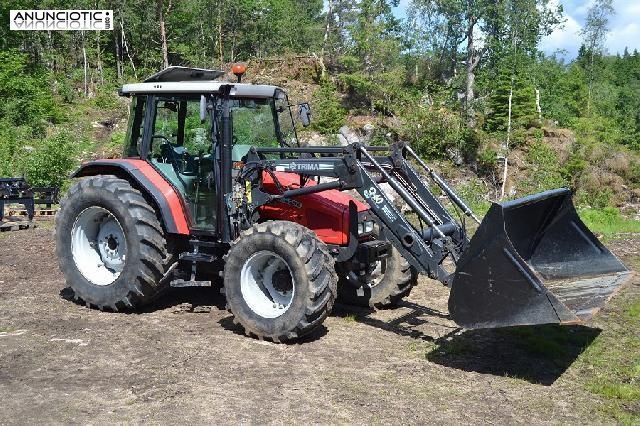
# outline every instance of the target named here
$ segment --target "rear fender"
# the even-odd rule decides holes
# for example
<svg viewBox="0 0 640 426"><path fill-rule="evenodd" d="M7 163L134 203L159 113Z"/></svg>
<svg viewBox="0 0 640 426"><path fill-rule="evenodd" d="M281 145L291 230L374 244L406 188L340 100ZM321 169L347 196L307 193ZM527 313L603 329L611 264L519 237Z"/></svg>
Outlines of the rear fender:
<svg viewBox="0 0 640 426"><path fill-rule="evenodd" d="M183 201L173 187L146 161L137 159L114 159L112 160L97 160L84 163L70 176L74 178L101 175L114 175L129 181L140 191L149 195L155 203L165 229L168 233L188 235L190 233Z"/></svg>

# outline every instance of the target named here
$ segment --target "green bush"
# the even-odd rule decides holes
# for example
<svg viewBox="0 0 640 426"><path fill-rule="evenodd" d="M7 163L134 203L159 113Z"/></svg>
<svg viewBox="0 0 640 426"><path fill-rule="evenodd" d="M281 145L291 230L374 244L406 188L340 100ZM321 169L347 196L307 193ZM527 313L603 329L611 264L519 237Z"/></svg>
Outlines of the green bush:
<svg viewBox="0 0 640 426"><path fill-rule="evenodd" d="M76 156L75 141L66 133L62 132L40 141L34 146L32 151L25 154L22 160L23 172L30 184L36 186L63 186L69 173L77 163Z"/></svg>
<svg viewBox="0 0 640 426"><path fill-rule="evenodd" d="M34 126L42 134L47 123L55 123L61 121L63 117L61 110L57 107L49 87L48 74L42 69L30 69L28 64L27 55L13 50L0 52L0 98L2 102L0 106L0 118L6 123L18 126L25 125Z"/></svg>
<svg viewBox="0 0 640 426"><path fill-rule="evenodd" d="M566 186L567 182L561 171L560 163L558 155L554 149L546 143L542 142L536 142L530 146L525 158L526 162L530 165L530 172L528 177L519 182L520 193L533 193L555 188Z"/></svg>
<svg viewBox="0 0 640 426"><path fill-rule="evenodd" d="M332 134L337 133L338 129L345 124L346 112L341 105L340 98L334 85L328 81L324 81L318 90L313 94L312 119L312 123L311 128L322 134Z"/></svg>
<svg viewBox="0 0 640 426"><path fill-rule="evenodd" d="M606 187L608 188L600 188L596 191L587 191L583 189L579 189L576 194L576 199L580 204L584 204L596 209L601 209L610 208L614 194L613 189Z"/></svg>
<svg viewBox="0 0 640 426"><path fill-rule="evenodd" d="M628 173L628 178L635 188L636 187L640 186L640 161L635 161L631 163L629 172Z"/></svg>
<svg viewBox="0 0 640 426"><path fill-rule="evenodd" d="M532 132L532 135L535 140L535 141L539 142L543 141L544 137L544 132L543 130L539 128L535 128Z"/></svg>
<svg viewBox="0 0 640 426"><path fill-rule="evenodd" d="M60 78L55 81L54 88L55 92L61 99L64 103L71 104L76 100L77 96L77 92L74 88L72 82L65 78Z"/></svg>
<svg viewBox="0 0 640 426"><path fill-rule="evenodd" d="M117 94L116 90L110 87L104 87L97 90L93 101L96 107L101 110L115 110L121 107L121 103L119 97Z"/></svg>
<svg viewBox="0 0 640 426"><path fill-rule="evenodd" d="M20 164L21 159L24 155L23 146L28 143L32 138L32 128L25 126L14 126L4 121L0 121L0 177L19 176L23 174Z"/></svg>
<svg viewBox="0 0 640 426"><path fill-rule="evenodd" d="M496 171L498 167L498 156L496 151L491 148L486 147L479 151L476 159L478 168L478 173L481 175L490 175Z"/></svg>
<svg viewBox="0 0 640 426"><path fill-rule="evenodd" d="M463 125L459 115L445 108L437 108L430 106L411 106L404 110L401 116L402 125L398 132L401 139L409 141L416 152L421 156L427 158L447 158L447 148L456 148L464 153L464 134Z"/></svg>
<svg viewBox="0 0 640 426"><path fill-rule="evenodd" d="M582 157L574 153L575 154L571 154L569 158L559 170L564 180L574 192L577 189L579 180L583 172L588 165L587 161Z"/></svg>
<svg viewBox="0 0 640 426"><path fill-rule="evenodd" d="M108 142L104 147L105 151L104 155L108 158L117 158L123 153L124 149L124 143L126 136L126 130L117 130L112 133Z"/></svg>
<svg viewBox="0 0 640 426"><path fill-rule="evenodd" d="M589 117L581 117L571 120L571 128L575 131L576 137L582 144L589 145L603 143L608 144L621 143L623 136L621 131L617 126L612 118L599 116L593 116Z"/></svg>
<svg viewBox="0 0 640 426"><path fill-rule="evenodd" d="M510 146L513 147L520 147L526 144L527 140L527 133L525 129L523 128L517 128L512 131L512 133L510 139Z"/></svg>
<svg viewBox="0 0 640 426"><path fill-rule="evenodd" d="M487 189L480 179L472 179L460 185L456 188L457 192L462 199L477 215L484 216L488 210L491 204L486 198Z"/></svg>

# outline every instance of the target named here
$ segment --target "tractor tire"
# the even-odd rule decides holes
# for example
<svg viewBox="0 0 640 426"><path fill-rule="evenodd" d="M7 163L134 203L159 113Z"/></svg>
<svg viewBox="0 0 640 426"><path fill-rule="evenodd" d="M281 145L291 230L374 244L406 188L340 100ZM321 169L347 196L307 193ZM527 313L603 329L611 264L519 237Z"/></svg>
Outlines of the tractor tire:
<svg viewBox="0 0 640 426"><path fill-rule="evenodd" d="M225 258L224 281L223 291L227 300L227 307L234 317L234 322L241 325L247 335L276 342L291 341L310 333L321 324L331 311L337 294L337 277L334 266L334 261L326 246L314 233L304 226L289 221L270 221L255 225L241 234L233 243Z"/></svg>
<svg viewBox="0 0 640 426"><path fill-rule="evenodd" d="M417 283L418 273L401 255L396 249L392 248L391 256L378 262L373 272L366 277L366 284L355 283L347 278L348 271L344 271L339 267L338 301L345 304L382 309L395 307L401 299L409 295L412 289Z"/></svg>
<svg viewBox="0 0 640 426"><path fill-rule="evenodd" d="M135 189L125 180L110 175L89 177L75 184L61 201L61 206L56 218L56 250L60 268L66 278L67 285L72 289L74 300L84 302L87 307L107 308L116 311L141 306L153 300L160 292L159 282L167 269L169 257L164 232L155 212L139 191Z"/></svg>

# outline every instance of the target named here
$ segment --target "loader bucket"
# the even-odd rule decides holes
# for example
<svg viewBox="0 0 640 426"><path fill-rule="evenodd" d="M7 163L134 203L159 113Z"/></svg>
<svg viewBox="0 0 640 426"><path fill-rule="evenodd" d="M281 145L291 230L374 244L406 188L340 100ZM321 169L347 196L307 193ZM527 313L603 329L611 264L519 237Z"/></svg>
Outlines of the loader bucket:
<svg viewBox="0 0 640 426"><path fill-rule="evenodd" d="M579 218L571 200L569 189L555 189L508 202L492 205L458 264L451 285L449 311L455 322L465 328L485 328L552 323L574 324L586 321L599 310L630 275L630 271L594 236Z"/></svg>

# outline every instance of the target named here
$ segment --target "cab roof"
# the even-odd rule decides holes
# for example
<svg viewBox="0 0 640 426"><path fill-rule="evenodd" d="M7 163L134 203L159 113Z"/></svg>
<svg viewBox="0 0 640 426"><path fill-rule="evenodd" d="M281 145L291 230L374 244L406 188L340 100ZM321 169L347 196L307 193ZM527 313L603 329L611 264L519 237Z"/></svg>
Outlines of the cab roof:
<svg viewBox="0 0 640 426"><path fill-rule="evenodd" d="M232 86L229 95L239 97L270 98L275 96L278 87L270 85L259 85L213 81L214 79L224 75L224 71L173 66L165 69L149 77L141 83L125 84L119 92L124 95L137 94L210 94L220 93L222 86Z"/></svg>

